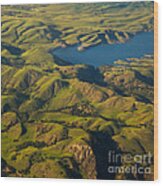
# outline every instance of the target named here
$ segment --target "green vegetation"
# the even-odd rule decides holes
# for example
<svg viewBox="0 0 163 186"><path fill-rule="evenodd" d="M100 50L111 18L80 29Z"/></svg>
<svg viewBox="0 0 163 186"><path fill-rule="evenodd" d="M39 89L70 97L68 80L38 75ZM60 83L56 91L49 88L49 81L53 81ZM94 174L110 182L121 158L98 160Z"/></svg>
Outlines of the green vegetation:
<svg viewBox="0 0 163 186"><path fill-rule="evenodd" d="M116 61L114 65L108 66L101 66L97 68L84 64L74 64L60 59L52 54L52 50L58 47L64 47L77 44L78 50L82 50L100 43L110 43L125 42L139 32L153 30L153 3L149 2L141 2L129 3L124 3L63 4L49 5L28 5L2 6L2 176L65 178L116 179L116 174L114 177L107 174L107 167L101 167L105 171L102 173L99 164L108 166L107 160L108 150L114 150L123 154L129 152L133 154L153 152L153 95L154 74L153 67L153 56L149 55L138 59L134 58ZM139 175L121 175L125 179L139 179ZM143 175L142 180L152 180L153 176Z"/></svg>

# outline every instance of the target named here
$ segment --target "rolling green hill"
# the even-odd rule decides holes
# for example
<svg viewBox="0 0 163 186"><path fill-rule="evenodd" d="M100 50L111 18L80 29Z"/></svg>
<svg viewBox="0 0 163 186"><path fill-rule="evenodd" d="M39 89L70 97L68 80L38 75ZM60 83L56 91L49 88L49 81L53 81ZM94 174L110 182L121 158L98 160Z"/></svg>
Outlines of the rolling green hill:
<svg viewBox="0 0 163 186"><path fill-rule="evenodd" d="M116 175L111 175L107 173L107 168L108 164L107 157L109 149L123 154L131 152L132 155L153 152L154 131L153 124L153 86L154 82L153 61L153 55L147 55L139 59L135 58L116 61L114 65L108 66L101 66L97 68L84 64L74 64L60 59L52 54L52 50L58 47L66 47L77 44L79 45L78 50L82 50L101 43L117 43L125 42L139 32L153 30L153 15L150 13L153 8L153 3L149 2L129 3L124 3L63 4L51 5L26 5L2 6L2 105L2 176L27 177L72 178L107 179L132 179L153 180L153 175L126 174ZM153 162L150 166L153 171Z"/></svg>

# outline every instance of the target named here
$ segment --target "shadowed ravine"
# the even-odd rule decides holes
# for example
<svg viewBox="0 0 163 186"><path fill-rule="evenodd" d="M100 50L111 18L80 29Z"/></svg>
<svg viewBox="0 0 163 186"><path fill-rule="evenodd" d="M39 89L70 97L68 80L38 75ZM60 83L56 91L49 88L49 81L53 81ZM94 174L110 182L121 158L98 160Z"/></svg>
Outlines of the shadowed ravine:
<svg viewBox="0 0 163 186"><path fill-rule="evenodd" d="M133 155L149 152L153 153L154 132L154 54L153 47L154 19L154 2L116 2L112 3L88 3L32 5L2 5L2 75L1 95L2 121L1 130L2 142L2 176L8 177L86 179L114 179L153 180L153 174L147 175L112 173L108 170L115 161L109 161L109 151L124 155L128 152ZM147 166L153 171L153 162ZM122 165L117 161L116 166ZM120 162L125 166L127 162ZM138 166L144 166L143 162Z"/></svg>
<svg viewBox="0 0 163 186"><path fill-rule="evenodd" d="M98 179L108 179L112 180L115 179L115 174L109 174L108 172L108 168L109 166L113 166L115 164L109 164L108 159L108 155L109 151L114 151L118 153L121 151L118 148L118 144L113 140L112 139L108 134L100 132L92 132L91 134L93 138L93 149L96 159L97 180Z"/></svg>

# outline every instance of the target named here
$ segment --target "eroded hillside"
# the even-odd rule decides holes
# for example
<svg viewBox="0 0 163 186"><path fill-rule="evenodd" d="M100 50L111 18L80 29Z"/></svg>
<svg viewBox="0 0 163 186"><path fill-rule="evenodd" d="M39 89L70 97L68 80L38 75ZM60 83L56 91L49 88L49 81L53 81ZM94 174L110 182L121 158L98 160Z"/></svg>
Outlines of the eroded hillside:
<svg viewBox="0 0 163 186"><path fill-rule="evenodd" d="M103 42L124 42L138 32L153 30L153 15L149 15L149 11L153 8L150 3L146 2L140 3L124 3L122 8L119 3L109 4L102 3L102 4L47 5L7 6L2 7L2 128L2 176L35 177L66 178L119 179L138 179L149 180L153 179L153 175L125 174L108 174L107 169L109 165L107 160L108 151L113 151L123 153L139 154L153 152L153 56L147 55L139 59L131 58L124 61L116 61L114 65L106 66L102 66L98 68L84 64L74 64L58 58L51 53L51 50L59 46L65 47L73 44L80 44L81 47L88 47ZM132 7L139 6L138 11ZM153 171L153 161L150 166ZM128 15L127 19L124 15ZM117 19L121 19L120 23Z"/></svg>

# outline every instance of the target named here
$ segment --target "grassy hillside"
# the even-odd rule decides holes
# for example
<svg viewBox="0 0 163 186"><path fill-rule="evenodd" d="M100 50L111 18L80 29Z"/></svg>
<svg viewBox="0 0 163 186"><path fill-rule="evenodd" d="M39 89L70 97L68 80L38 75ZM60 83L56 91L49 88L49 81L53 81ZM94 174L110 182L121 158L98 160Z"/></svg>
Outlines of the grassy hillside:
<svg viewBox="0 0 163 186"><path fill-rule="evenodd" d="M153 86L154 82L153 61L153 55L147 55L139 59L133 58L122 61L116 61L114 65L108 66L101 66L98 68L84 64L75 64L62 60L52 54L52 50L58 47L67 47L70 45L78 44L78 50L82 50L101 43L110 43L125 42L139 32L153 30L153 3L149 2L129 3L107 3L40 5L28 5L2 6L2 106L2 176L65 178L117 179L132 179L153 180L153 175L126 174L116 175L107 173L108 164L107 157L109 149L124 155L129 152L133 155L151 152L153 157ZM153 161L151 167L153 171Z"/></svg>

